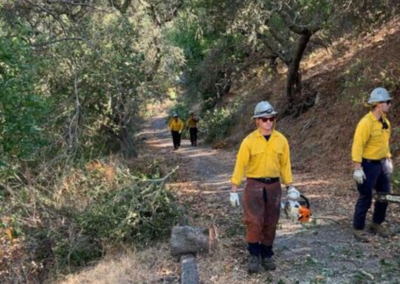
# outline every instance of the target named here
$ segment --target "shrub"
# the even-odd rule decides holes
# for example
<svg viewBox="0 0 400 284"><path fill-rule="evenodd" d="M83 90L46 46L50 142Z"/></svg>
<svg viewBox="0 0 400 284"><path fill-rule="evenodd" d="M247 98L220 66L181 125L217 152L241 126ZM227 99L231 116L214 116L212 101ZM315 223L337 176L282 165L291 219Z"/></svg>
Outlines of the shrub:
<svg viewBox="0 0 400 284"><path fill-rule="evenodd" d="M152 161L147 170L149 174L143 173L133 175L129 168L119 163L95 161L78 168L65 167L62 175L59 168L54 170L48 169L29 181L30 185L15 184L11 195L0 195L0 211L2 215L0 229L12 228L14 244L18 244L18 254L12 254L15 250L15 245L5 239L0 240L5 255L14 255L11 263L5 266L0 261L0 283L7 283L18 274L36 278L39 283L44 271L58 270L63 271L66 267L73 268L86 265L102 256L108 248L122 244L128 247L143 247L159 240L167 235L179 216L174 195L164 187L165 178L159 178L165 174L157 162ZM52 180L50 176L57 176ZM21 284L25 281L21 277Z"/></svg>
<svg viewBox="0 0 400 284"><path fill-rule="evenodd" d="M226 108L217 108L213 110L207 110L204 115L204 118L199 122L200 128L204 134L206 144L207 143L212 143L222 139L228 135L233 128L235 124L235 116L238 105L239 102L235 102L232 107Z"/></svg>

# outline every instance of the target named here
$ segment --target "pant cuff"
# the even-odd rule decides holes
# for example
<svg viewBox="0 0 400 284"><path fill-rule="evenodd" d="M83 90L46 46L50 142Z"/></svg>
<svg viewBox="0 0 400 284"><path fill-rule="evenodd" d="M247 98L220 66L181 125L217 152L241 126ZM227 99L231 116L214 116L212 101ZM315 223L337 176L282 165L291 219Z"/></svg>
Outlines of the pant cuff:
<svg viewBox="0 0 400 284"><path fill-rule="evenodd" d="M250 255L254 255L259 256L261 251L261 248L259 243L248 243L248 250L250 254Z"/></svg>
<svg viewBox="0 0 400 284"><path fill-rule="evenodd" d="M261 244L260 247L260 253L262 258L271 258L274 254L273 250L272 249L272 245L270 246L266 246L268 245Z"/></svg>

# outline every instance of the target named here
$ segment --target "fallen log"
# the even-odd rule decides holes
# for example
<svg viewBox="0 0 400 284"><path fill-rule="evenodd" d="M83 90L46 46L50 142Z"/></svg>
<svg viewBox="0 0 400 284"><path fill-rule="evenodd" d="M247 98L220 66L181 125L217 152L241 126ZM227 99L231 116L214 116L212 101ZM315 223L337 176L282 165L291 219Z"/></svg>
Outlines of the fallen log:
<svg viewBox="0 0 400 284"><path fill-rule="evenodd" d="M196 255L198 253L208 253L210 245L209 233L208 229L192 227L188 226L175 226L172 231L170 242L171 255L175 257L179 257L183 255L190 254Z"/></svg>
<svg viewBox="0 0 400 284"><path fill-rule="evenodd" d="M180 284L199 284L200 280L197 266L196 255L199 253L207 253L213 250L216 245L218 236L216 227L212 226L208 229L185 226L175 226L172 230L170 244L171 255L179 259L180 259L181 269L181 275Z"/></svg>

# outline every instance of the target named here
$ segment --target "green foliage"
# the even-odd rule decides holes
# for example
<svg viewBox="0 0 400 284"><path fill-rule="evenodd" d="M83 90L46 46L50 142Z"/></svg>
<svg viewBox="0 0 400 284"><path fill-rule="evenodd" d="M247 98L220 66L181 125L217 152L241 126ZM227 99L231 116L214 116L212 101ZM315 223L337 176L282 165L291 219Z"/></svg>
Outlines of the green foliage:
<svg viewBox="0 0 400 284"><path fill-rule="evenodd" d="M393 185L391 186L393 187L392 192L398 194L400 194L400 169L394 165L394 170L392 180Z"/></svg>
<svg viewBox="0 0 400 284"><path fill-rule="evenodd" d="M202 131L205 138L205 143L211 143L222 139L228 135L235 126L235 115L239 104L239 100L232 105L234 106L227 108L217 108L212 111L208 110L204 112L204 118L200 121L199 126Z"/></svg>
<svg viewBox="0 0 400 284"><path fill-rule="evenodd" d="M33 155L37 153L39 148L45 144L43 133L43 128L46 121L49 105L45 98L41 96L38 90L39 84L39 78L37 72L38 66L34 61L34 56L29 48L20 36L0 36L0 143L2 146L0 153L2 159L10 160L15 159L22 160L33 159Z"/></svg>
<svg viewBox="0 0 400 284"><path fill-rule="evenodd" d="M174 221L178 214L174 206L174 198L172 194L156 183L144 183L138 182L130 187L116 191L104 193L97 197L95 202L77 216L77 222L83 230L83 234L107 244L122 242L137 244L145 244L163 237L167 236Z"/></svg>
<svg viewBox="0 0 400 284"><path fill-rule="evenodd" d="M182 70L181 82L184 89L185 97L192 102L199 100L205 104L205 109L212 109L229 91L232 78L236 70L241 67L235 64L240 65L247 54L246 46L243 44L246 40L244 36L239 33L233 33L229 31L232 20L233 13L242 5L240 1L223 2L219 2L204 0L201 0L193 2L191 6L197 8L180 13L169 32L167 39L172 44L182 49L184 52L186 63Z"/></svg>
<svg viewBox="0 0 400 284"><path fill-rule="evenodd" d="M189 117L189 113L190 111L188 107L185 103L179 102L178 102L172 107L174 108L169 109L167 118L166 119L166 123L168 123L171 118L172 118L174 113L177 113L182 121L185 122Z"/></svg>
<svg viewBox="0 0 400 284"><path fill-rule="evenodd" d="M399 13L400 5L399 1L376 1L372 0L358 1L354 1L350 2L346 0L341 0L339 1L335 1L335 7L332 14L333 18L332 24L330 28L331 35L344 34L350 31L356 38L360 33L372 31L376 27L386 21L388 21Z"/></svg>
<svg viewBox="0 0 400 284"><path fill-rule="evenodd" d="M132 175L129 169L121 164L107 163L96 161L85 164L85 168L75 168L65 169L64 174L55 179L52 184L47 186L50 190L39 191L32 187L23 186L14 191L13 197L8 199L7 206L1 206L2 221L0 227L12 227L16 235L22 239L34 249L31 257L38 263L50 259L54 260L57 268L63 270L66 266L73 267L86 265L102 256L107 248L117 245L123 244L128 247L143 247L166 237L180 215L176 205L175 195L164 187L164 179L159 176L164 175L158 162L152 161L147 167L147 172L142 172L140 177ZM34 222L30 219L32 215L36 216ZM44 242L49 245L43 247Z"/></svg>
<svg viewBox="0 0 400 284"><path fill-rule="evenodd" d="M183 49L186 60L186 66L190 68L195 68L196 64L202 60L207 50L213 43L212 38L200 38L200 31L198 26L194 23L186 22L188 19L184 18L180 18L175 24L174 28L168 32L167 38L171 43L180 47Z"/></svg>
<svg viewBox="0 0 400 284"><path fill-rule="evenodd" d="M176 78L176 70L184 61L181 51L164 44L163 26L161 17L170 17L169 12L179 1L167 4L159 3L152 9L145 3L138 3L135 9L124 9L118 11L111 8L109 1L98 1L94 4L97 10L83 4L41 2L36 4L30 3L23 5L7 5L0 7L3 24L0 29L11 34L15 33L15 27L24 27L24 42L29 44L27 50L34 51L33 63L42 65L38 71L40 78L29 77L28 71L24 73L47 98L51 99L55 108L50 110L48 115L49 129L55 137L47 154L54 155L63 152L75 158L99 156L113 152L121 152L128 158L137 155L135 134L142 125L141 118L146 110L146 104L152 100L160 100Z"/></svg>

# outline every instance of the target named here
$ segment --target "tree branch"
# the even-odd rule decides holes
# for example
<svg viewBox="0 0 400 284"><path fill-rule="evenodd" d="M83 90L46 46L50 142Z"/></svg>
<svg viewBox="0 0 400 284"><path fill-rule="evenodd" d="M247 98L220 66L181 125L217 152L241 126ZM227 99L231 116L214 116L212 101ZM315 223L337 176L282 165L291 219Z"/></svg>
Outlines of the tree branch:
<svg viewBox="0 0 400 284"><path fill-rule="evenodd" d="M290 57L283 49L279 47L280 46L273 41L275 40L272 40L263 34L259 33L257 33L258 38L262 41L272 54L278 56L287 66L290 62Z"/></svg>
<svg viewBox="0 0 400 284"><path fill-rule="evenodd" d="M278 12L288 28L293 32L300 35L305 34L313 34L317 32L317 31L321 29L320 23L319 23L312 25L307 26L297 25L292 19L289 15L287 11L283 11L283 9L282 9L278 11Z"/></svg>
<svg viewBox="0 0 400 284"><path fill-rule="evenodd" d="M115 8L121 12L121 14L125 14L126 13L128 9L131 4L132 0L126 0L122 3L118 0L119 1L113 0L109 0L110 5Z"/></svg>
<svg viewBox="0 0 400 284"><path fill-rule="evenodd" d="M84 41L86 40L82 38L72 37L70 38L65 38L57 39L42 43L38 44L31 44L32 47L41 47L50 45L58 42L65 41Z"/></svg>

